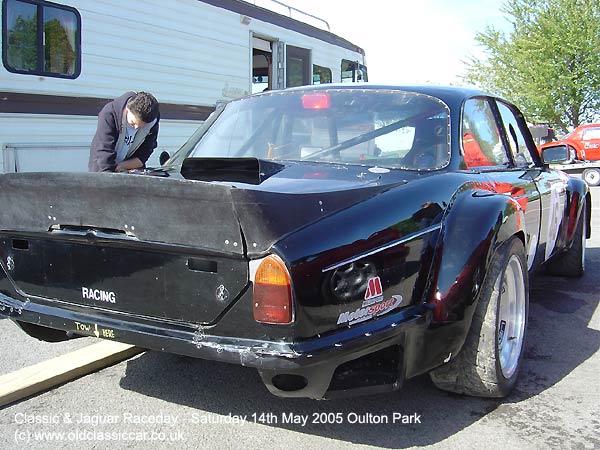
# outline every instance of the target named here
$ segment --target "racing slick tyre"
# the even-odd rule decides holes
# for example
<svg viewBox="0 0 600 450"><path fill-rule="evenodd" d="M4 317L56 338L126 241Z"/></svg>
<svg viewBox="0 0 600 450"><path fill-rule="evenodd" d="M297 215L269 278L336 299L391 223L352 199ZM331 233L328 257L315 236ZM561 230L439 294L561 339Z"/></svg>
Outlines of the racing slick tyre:
<svg viewBox="0 0 600 450"><path fill-rule="evenodd" d="M461 351L448 363L430 372L431 379L438 388L456 393L484 397L503 397L509 394L516 381L521 361L525 336L529 303L527 266L524 246L519 238L513 237L499 247L494 255L482 286L469 331Z"/></svg>
<svg viewBox="0 0 600 450"><path fill-rule="evenodd" d="M592 169L585 169L582 174L582 177L585 182L590 186L596 186L600 185L600 169L590 168Z"/></svg>
<svg viewBox="0 0 600 450"><path fill-rule="evenodd" d="M572 246L564 253L562 253L546 264L546 273L550 275L569 277L581 277L585 271L585 251L586 245L585 241L587 237L587 206L584 202L573 240Z"/></svg>

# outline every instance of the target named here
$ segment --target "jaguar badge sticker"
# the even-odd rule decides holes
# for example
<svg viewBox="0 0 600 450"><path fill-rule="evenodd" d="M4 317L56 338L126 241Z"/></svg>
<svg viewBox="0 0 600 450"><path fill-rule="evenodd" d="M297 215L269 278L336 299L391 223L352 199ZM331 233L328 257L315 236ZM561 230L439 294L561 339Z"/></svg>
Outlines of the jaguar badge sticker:
<svg viewBox="0 0 600 450"><path fill-rule="evenodd" d="M227 301L229 297L229 293L227 289L224 285L220 285L216 288L215 295L217 300L221 302L223 302Z"/></svg>

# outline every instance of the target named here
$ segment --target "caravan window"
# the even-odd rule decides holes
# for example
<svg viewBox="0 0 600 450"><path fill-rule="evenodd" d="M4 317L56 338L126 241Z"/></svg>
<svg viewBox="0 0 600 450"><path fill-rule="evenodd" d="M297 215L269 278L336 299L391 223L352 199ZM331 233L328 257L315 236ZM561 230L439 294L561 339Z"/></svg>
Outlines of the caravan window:
<svg viewBox="0 0 600 450"><path fill-rule="evenodd" d="M351 61L343 59L341 63L341 82L364 82L368 81L367 70L366 66L361 64L356 61Z"/></svg>
<svg viewBox="0 0 600 450"><path fill-rule="evenodd" d="M313 65L313 84L319 84L332 83L332 73L331 69L317 65Z"/></svg>
<svg viewBox="0 0 600 450"><path fill-rule="evenodd" d="M308 49L301 48L288 45L286 48L286 87L292 87L306 85L310 84L310 50Z"/></svg>
<svg viewBox="0 0 600 450"><path fill-rule="evenodd" d="M2 53L4 65L8 71L16 73L39 75L68 78L75 78L79 75L81 68L81 19L78 11L70 7L45 2L28 0L6 0L3 4L3 35L2 40L3 44Z"/></svg>

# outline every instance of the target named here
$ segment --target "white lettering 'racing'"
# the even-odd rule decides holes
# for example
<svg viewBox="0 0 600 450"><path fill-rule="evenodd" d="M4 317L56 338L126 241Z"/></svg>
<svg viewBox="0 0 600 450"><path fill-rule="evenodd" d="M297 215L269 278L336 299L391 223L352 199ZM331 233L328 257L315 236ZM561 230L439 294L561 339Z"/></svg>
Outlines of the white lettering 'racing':
<svg viewBox="0 0 600 450"><path fill-rule="evenodd" d="M111 303L116 303L116 294L113 292L106 291L98 289L90 289L82 286L82 297L85 299L100 301Z"/></svg>

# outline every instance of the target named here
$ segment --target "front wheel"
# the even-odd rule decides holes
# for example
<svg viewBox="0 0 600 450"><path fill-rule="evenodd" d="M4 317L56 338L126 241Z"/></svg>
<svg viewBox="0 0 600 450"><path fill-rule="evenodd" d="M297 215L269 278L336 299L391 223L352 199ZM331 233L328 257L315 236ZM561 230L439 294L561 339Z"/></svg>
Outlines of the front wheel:
<svg viewBox="0 0 600 450"><path fill-rule="evenodd" d="M462 394L485 397L503 397L509 394L516 381L522 357L527 321L529 299L527 266L524 246L520 239L514 237L501 245L494 255L482 286L470 328L462 349L450 362L430 372L431 379L438 388Z"/></svg>
<svg viewBox="0 0 600 450"><path fill-rule="evenodd" d="M592 168L588 169L585 169L582 174L582 177L585 182L590 186L596 186L600 185L600 169Z"/></svg>

